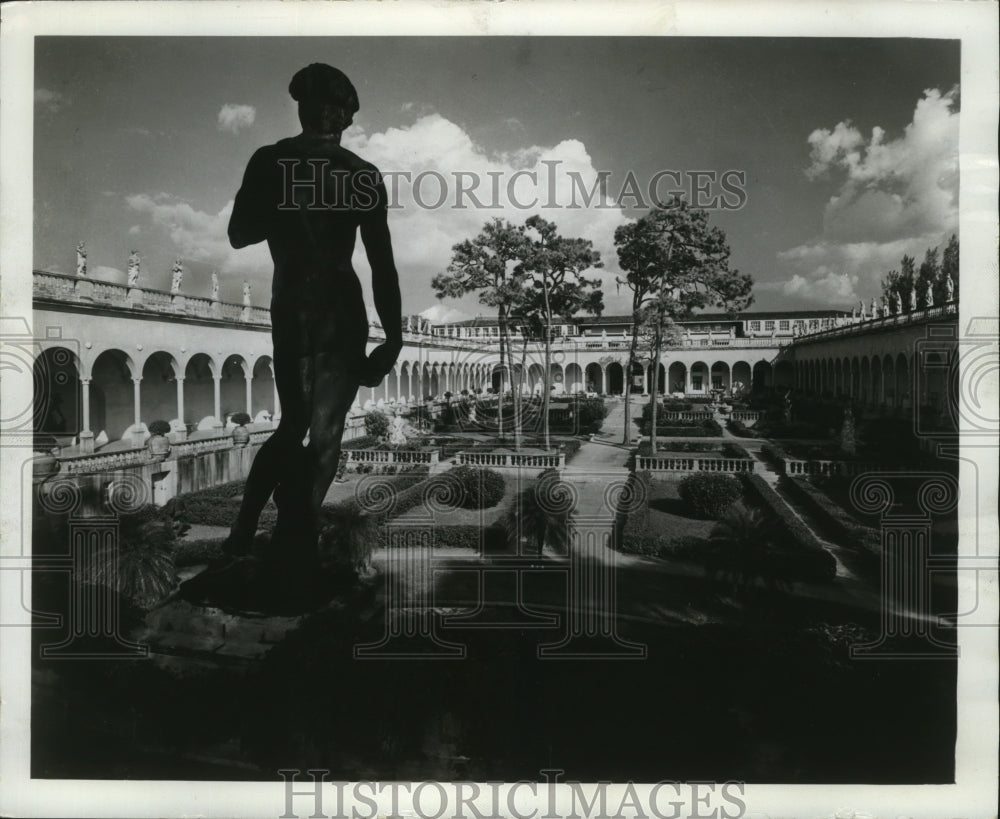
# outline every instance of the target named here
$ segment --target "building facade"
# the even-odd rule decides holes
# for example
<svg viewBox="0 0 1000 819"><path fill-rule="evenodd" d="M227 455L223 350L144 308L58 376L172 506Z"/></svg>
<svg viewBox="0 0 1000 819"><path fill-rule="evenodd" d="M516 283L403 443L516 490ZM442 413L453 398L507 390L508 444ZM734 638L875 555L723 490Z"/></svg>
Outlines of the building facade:
<svg viewBox="0 0 1000 819"><path fill-rule="evenodd" d="M153 420L169 421L179 438L218 435L235 413L246 412L262 430L270 427L282 411L274 383L269 313L266 309L187 294L178 285L169 292L93 280L83 270L73 276L37 270L33 273L36 405L35 428L56 436L68 450L86 453L116 444L135 445ZM703 314L680 324L681 338L662 353L658 383L661 392L690 396L781 388L819 396L848 397L874 407L944 406L948 388L949 352L919 351L931 328L958 328L956 303L866 317L834 310ZM511 346L514 373L501 366L497 320L484 318L436 325L412 316L404 320L404 348L394 369L378 387L361 389L354 408L357 415L374 406L407 407L452 392L509 389L512 381L524 391L539 392L544 382L543 345L513 329ZM629 316L582 317L555 327L551 355L551 382L556 393L622 394L628 376L635 391L648 394L652 379L652 362L637 363L626 376L631 329ZM385 339L376 317L371 315L370 346Z"/></svg>

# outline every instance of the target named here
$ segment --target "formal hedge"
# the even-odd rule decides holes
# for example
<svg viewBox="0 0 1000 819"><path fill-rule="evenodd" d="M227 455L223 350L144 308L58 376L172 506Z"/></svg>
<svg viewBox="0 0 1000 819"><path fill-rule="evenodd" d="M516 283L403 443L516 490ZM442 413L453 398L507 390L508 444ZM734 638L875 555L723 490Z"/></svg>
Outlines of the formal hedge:
<svg viewBox="0 0 1000 819"><path fill-rule="evenodd" d="M738 444L730 443L723 443L720 449L721 453L724 458L739 459L750 459L751 457L748 451L743 447Z"/></svg>
<svg viewBox="0 0 1000 819"><path fill-rule="evenodd" d="M678 494L692 517L707 519L714 519L719 517L734 503L741 497L741 486L732 475L713 473L698 473L685 476L678 485Z"/></svg>
<svg viewBox="0 0 1000 819"><path fill-rule="evenodd" d="M463 465L450 470L448 474L459 481L463 488L463 492L458 505L467 509L481 509L490 508L497 505L504 497L506 486L503 476L497 471L492 469Z"/></svg>
<svg viewBox="0 0 1000 819"><path fill-rule="evenodd" d="M726 427L731 433L740 437L755 438L759 436L757 434L752 428L748 427L740 421L730 418L726 422Z"/></svg>
<svg viewBox="0 0 1000 819"><path fill-rule="evenodd" d="M705 421L672 421L667 425L657 423L657 437L722 437L722 428L713 418ZM642 428L644 435L650 434L651 424L646 422Z"/></svg>
<svg viewBox="0 0 1000 819"><path fill-rule="evenodd" d="M764 510L765 514L779 525L790 542L782 549L782 557L787 561L788 575L797 579L811 581L830 581L836 576L837 564L835 558L824 549L821 543L812 532L789 508L773 488L760 475L741 473L740 478L746 495Z"/></svg>
<svg viewBox="0 0 1000 819"><path fill-rule="evenodd" d="M784 474L780 479L780 485L810 509L810 511L819 517L842 545L871 556L878 557L882 554L882 540L880 530L861 524L819 489L813 486L804 478L794 478Z"/></svg>

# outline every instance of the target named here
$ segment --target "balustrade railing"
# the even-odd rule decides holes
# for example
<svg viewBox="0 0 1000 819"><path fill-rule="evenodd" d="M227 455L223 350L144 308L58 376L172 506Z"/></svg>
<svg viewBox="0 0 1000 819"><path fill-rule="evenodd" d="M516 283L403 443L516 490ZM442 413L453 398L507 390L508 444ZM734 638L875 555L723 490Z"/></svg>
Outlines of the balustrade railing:
<svg viewBox="0 0 1000 819"><path fill-rule="evenodd" d="M717 459L644 455L637 458L637 471L664 472L709 472L732 473L754 472L754 461L750 459L737 459L721 458Z"/></svg>
<svg viewBox="0 0 1000 819"><path fill-rule="evenodd" d="M747 424L751 424L759 420L761 413L757 411L743 410L732 410L729 417L733 420Z"/></svg>
<svg viewBox="0 0 1000 819"><path fill-rule="evenodd" d="M546 453L482 452L461 451L456 454L456 462L460 465L465 465L498 468L552 468L561 469L565 467L565 453Z"/></svg>
<svg viewBox="0 0 1000 819"><path fill-rule="evenodd" d="M710 411L660 411L658 414L658 420L675 420L705 421L712 419L715 415Z"/></svg>
<svg viewBox="0 0 1000 819"><path fill-rule="evenodd" d="M105 472L132 467L151 462L154 458L146 447L120 449L109 452L59 458L60 470L63 474L85 474L97 472Z"/></svg>
<svg viewBox="0 0 1000 819"><path fill-rule="evenodd" d="M884 471L887 467L878 464L858 462L829 460L798 460L784 459L784 474L799 476L838 476L853 477L864 473Z"/></svg>
<svg viewBox="0 0 1000 819"><path fill-rule="evenodd" d="M399 450L360 450L344 449L348 464L416 464L433 465L439 463L440 451L435 449L421 451Z"/></svg>

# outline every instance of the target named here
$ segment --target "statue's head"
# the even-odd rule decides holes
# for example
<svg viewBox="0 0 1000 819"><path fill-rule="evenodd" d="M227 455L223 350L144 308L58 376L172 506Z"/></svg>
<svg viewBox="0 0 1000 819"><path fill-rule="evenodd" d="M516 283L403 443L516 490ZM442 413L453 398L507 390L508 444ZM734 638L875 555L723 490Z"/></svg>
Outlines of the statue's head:
<svg viewBox="0 0 1000 819"><path fill-rule="evenodd" d="M331 66L321 63L313 63L297 72L293 77L289 86L289 94L299 103L299 118L304 128L324 133L340 133L352 123L354 114L360 109L355 87L343 72Z"/></svg>

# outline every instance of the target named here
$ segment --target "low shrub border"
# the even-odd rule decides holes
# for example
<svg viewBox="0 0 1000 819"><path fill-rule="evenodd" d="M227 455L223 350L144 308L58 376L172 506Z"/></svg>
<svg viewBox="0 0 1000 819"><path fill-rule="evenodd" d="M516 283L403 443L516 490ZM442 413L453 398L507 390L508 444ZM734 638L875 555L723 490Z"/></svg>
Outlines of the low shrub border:
<svg viewBox="0 0 1000 819"><path fill-rule="evenodd" d="M678 485L678 493L690 516L702 519L718 519L729 507L741 498L741 490L739 482L732 475L708 473L696 473L685 476Z"/></svg>
<svg viewBox="0 0 1000 819"><path fill-rule="evenodd" d="M789 567L796 577L804 580L827 581L836 577L836 559L825 550L813 533L791 511L777 493L760 475L741 473L739 477L743 484L745 493L761 506L767 515L778 522L801 550L790 549L785 552L796 565Z"/></svg>
<svg viewBox="0 0 1000 819"><path fill-rule="evenodd" d="M741 422L730 417L726 422L727 429L733 434L741 437L754 438L758 437L754 431Z"/></svg>
<svg viewBox="0 0 1000 819"><path fill-rule="evenodd" d="M858 522L820 490L808 483L806 479L783 475L779 480L781 486L809 507L811 511L818 515L838 539L842 539L843 545L874 557L880 557L882 550L881 532Z"/></svg>

